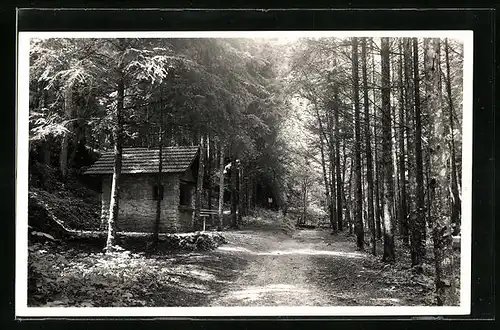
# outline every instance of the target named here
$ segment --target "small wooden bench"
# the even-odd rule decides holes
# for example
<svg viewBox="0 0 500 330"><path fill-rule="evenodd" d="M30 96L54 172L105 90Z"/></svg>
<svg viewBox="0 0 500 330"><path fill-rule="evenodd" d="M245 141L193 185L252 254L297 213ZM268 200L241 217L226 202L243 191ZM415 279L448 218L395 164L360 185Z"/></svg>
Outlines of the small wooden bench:
<svg viewBox="0 0 500 330"><path fill-rule="evenodd" d="M201 209L200 212L200 217L202 218L203 224L203 229L201 230L205 231L206 229L206 218L211 216L214 215L218 215L218 210L211 209L213 210L207 209Z"/></svg>

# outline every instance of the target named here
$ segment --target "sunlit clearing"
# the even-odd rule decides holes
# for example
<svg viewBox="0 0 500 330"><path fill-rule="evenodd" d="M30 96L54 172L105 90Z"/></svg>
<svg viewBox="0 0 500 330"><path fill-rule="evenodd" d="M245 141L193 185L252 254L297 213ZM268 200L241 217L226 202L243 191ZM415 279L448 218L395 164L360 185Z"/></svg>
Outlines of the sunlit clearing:
<svg viewBox="0 0 500 330"><path fill-rule="evenodd" d="M222 246L221 246L217 248L222 251L240 252L252 253L253 254L258 254L258 252L254 252L246 248L240 247Z"/></svg>
<svg viewBox="0 0 500 330"><path fill-rule="evenodd" d="M367 257L363 253L350 252L345 252L324 250L302 249L278 250L271 251L265 252L256 252L246 248L240 247L222 246L218 249L224 251L241 252L248 253L256 255L301 255L334 256L352 258L362 258Z"/></svg>
<svg viewBox="0 0 500 330"><path fill-rule="evenodd" d="M279 293L288 295L296 293L303 294L307 293L308 290L295 287L294 285L280 284L274 284L272 285L263 286L257 287L251 287L243 290L235 291L231 293L231 298L242 300L252 300L250 301L258 300L263 295L270 293Z"/></svg>
<svg viewBox="0 0 500 330"><path fill-rule="evenodd" d="M399 303L400 301L400 299L394 298L371 298L371 300L380 301L390 302Z"/></svg>
<svg viewBox="0 0 500 330"><path fill-rule="evenodd" d="M366 255L359 253L344 252L334 251L323 250L303 249L295 249L293 250L278 250L272 251L268 253L262 253L269 255L291 255L289 254L298 255L317 255L338 256L352 258L362 258Z"/></svg>

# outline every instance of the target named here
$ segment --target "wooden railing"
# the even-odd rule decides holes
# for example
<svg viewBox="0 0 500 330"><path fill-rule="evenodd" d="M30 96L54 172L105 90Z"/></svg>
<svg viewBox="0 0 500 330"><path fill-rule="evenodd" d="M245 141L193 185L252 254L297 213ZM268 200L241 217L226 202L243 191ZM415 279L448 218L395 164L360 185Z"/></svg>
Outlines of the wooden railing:
<svg viewBox="0 0 500 330"><path fill-rule="evenodd" d="M206 229L206 219L212 215L218 216L218 210L202 209L200 211L200 217L202 220L203 225L202 230L205 231Z"/></svg>

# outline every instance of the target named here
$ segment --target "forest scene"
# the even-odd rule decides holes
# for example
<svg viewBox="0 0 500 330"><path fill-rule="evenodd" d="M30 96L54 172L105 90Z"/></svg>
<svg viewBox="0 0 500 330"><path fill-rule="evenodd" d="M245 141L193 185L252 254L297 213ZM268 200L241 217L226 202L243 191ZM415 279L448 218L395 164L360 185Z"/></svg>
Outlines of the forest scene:
<svg viewBox="0 0 500 330"><path fill-rule="evenodd" d="M271 37L263 38L32 38L30 42L29 88L28 307L58 307L279 306L459 306L462 205L463 43L460 39L412 37Z"/></svg>

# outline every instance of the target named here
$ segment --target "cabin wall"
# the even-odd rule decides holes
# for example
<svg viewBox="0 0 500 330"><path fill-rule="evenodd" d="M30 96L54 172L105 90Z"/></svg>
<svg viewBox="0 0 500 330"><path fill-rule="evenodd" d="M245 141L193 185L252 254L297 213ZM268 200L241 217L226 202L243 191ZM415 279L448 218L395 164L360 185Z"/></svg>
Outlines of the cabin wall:
<svg viewBox="0 0 500 330"><path fill-rule="evenodd" d="M157 201L153 199L153 188L156 184L157 180L157 174L122 174L121 181L119 208L119 213L117 223L117 231L153 232L156 216L156 205ZM163 173L164 196L161 207L160 232L171 232L188 231L192 230L192 221L186 218L180 216L179 205L179 174ZM101 202L102 200L101 220L104 227L107 225L107 221L109 210L111 187L111 176L103 177Z"/></svg>
<svg viewBox="0 0 500 330"><path fill-rule="evenodd" d="M194 216L195 200L194 195L195 197L195 186L191 184L190 183L187 187L189 190L191 196L191 200L189 204L190 205L183 205L179 207L179 220L181 227L183 231L192 231L194 227Z"/></svg>

